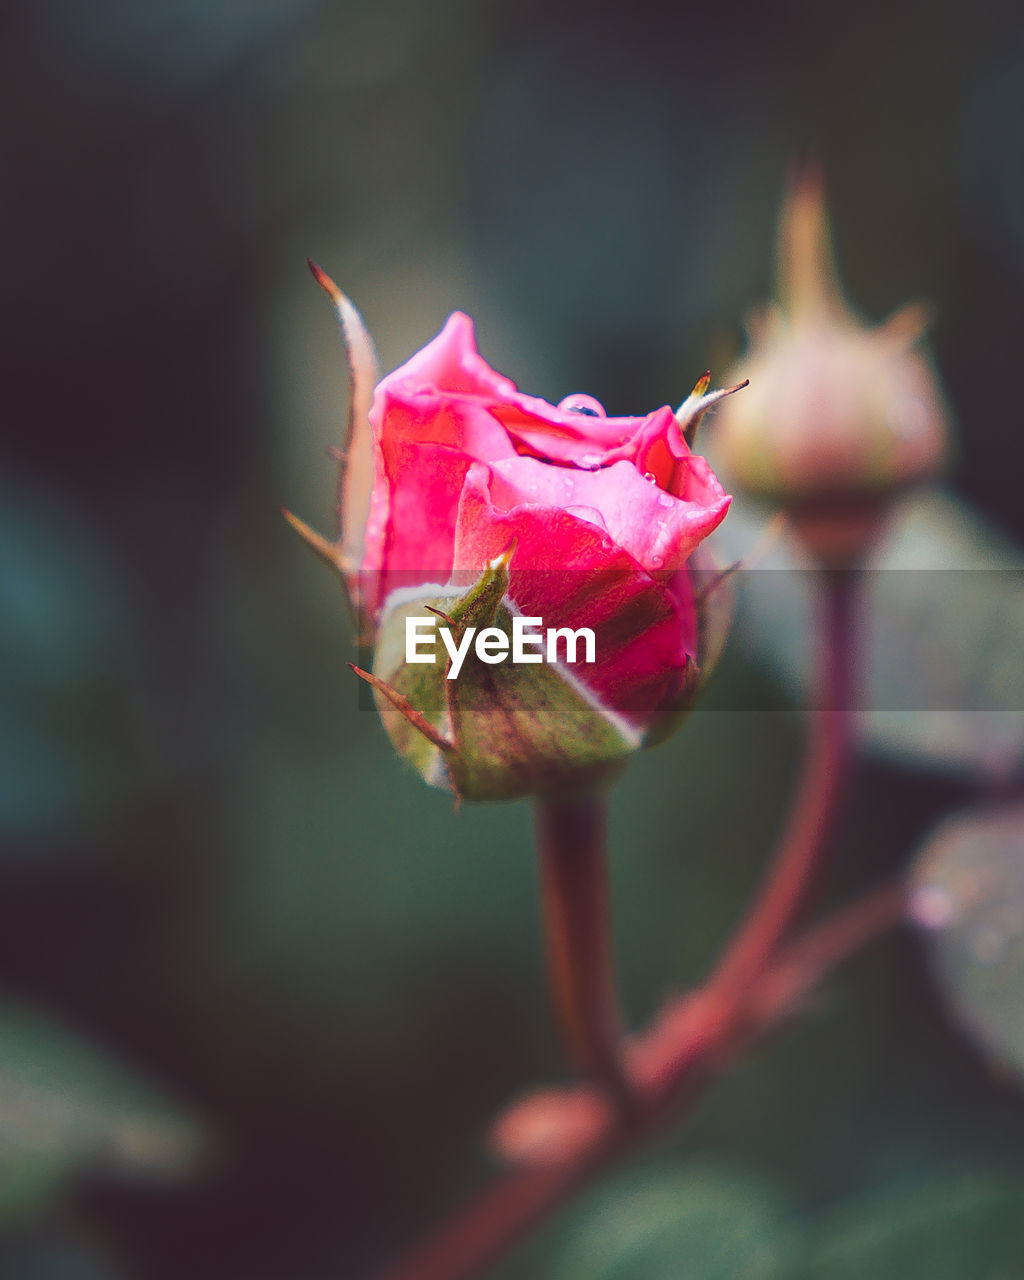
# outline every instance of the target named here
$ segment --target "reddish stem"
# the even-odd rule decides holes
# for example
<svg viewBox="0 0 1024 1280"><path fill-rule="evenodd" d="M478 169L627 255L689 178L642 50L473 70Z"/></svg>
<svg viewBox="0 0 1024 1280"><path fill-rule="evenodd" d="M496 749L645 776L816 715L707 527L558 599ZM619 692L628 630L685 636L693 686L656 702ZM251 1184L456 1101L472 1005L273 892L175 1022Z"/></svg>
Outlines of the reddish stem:
<svg viewBox="0 0 1024 1280"><path fill-rule="evenodd" d="M428 1239L416 1254L384 1275L380 1280L465 1280L501 1256L535 1223L567 1199L580 1183L580 1172L574 1167L561 1165L513 1171L498 1177Z"/></svg>
<svg viewBox="0 0 1024 1280"><path fill-rule="evenodd" d="M762 972L742 1006L735 1003L712 1037L702 1041L699 1034L685 1063L675 1054L677 1066L669 1087L637 1082L636 1108L627 1116L610 1114L606 1125L588 1145L561 1163L528 1165L499 1176L428 1238L408 1260L381 1276L379 1280L469 1280L512 1248L526 1233L614 1163L658 1131L667 1120L694 1101L725 1067L757 1040L796 1012L801 1003L837 966L902 921L904 896L901 885L885 885L831 918L781 953L777 964Z"/></svg>
<svg viewBox="0 0 1024 1280"><path fill-rule="evenodd" d="M606 1096L618 1102L591 1140L560 1161L523 1167L502 1175L383 1280L468 1280L514 1245L530 1229L621 1156L654 1134L754 1041L783 1020L841 962L900 921L903 909L902 888L889 886L866 897L794 943L786 946L814 888L849 760L854 686L853 621L858 575L853 570L824 573L818 687L804 773L785 835L752 907L703 988L673 1003L630 1051L628 1079L617 1044L621 1026L612 961L603 832L603 806L596 798L538 805L537 825L548 948L555 1001L573 1053Z"/></svg>
<svg viewBox="0 0 1024 1280"><path fill-rule="evenodd" d="M799 919L819 881L822 860L848 770L852 732L852 711L855 689L855 608L859 587L858 570L828 570L822 574L823 591L820 602L818 673L804 772L778 852L760 886L751 909L721 957L710 983L723 996L740 994L771 959Z"/></svg>
<svg viewBox="0 0 1024 1280"><path fill-rule="evenodd" d="M571 1060L584 1075L601 1085L620 1108L628 1105L629 1087L622 1064L621 1045L623 1027L614 966L605 836L606 808L603 797L589 793L569 798L543 798L537 801L535 818L546 945L553 1002Z"/></svg>

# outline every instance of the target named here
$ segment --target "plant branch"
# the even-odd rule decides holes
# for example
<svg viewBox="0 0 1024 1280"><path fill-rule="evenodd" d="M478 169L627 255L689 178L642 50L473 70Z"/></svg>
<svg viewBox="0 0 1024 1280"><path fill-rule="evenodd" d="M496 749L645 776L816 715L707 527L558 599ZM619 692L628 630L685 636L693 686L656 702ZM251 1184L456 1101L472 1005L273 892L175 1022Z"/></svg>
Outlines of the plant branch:
<svg viewBox="0 0 1024 1280"><path fill-rule="evenodd" d="M602 1086L618 1107L629 1107L629 1087L624 1070L621 1051L623 1024L614 965L605 838L606 806L602 795L588 793L570 798L540 798L536 805L536 831L547 955L554 1007L563 1031L571 1061L587 1077Z"/></svg>
<svg viewBox="0 0 1024 1280"><path fill-rule="evenodd" d="M823 572L819 622L816 630L818 674L803 775L779 849L759 889L752 907L722 956L711 981L724 993L740 993L770 960L799 919L819 881L822 861L849 767L856 679L855 668L855 607L860 585L858 570L831 570Z"/></svg>
<svg viewBox="0 0 1024 1280"><path fill-rule="evenodd" d="M651 1137L693 1102L735 1058L798 1011L801 1003L843 962L901 922L904 910L904 887L887 884L841 911L784 950L774 964L761 972L745 1001L712 1014L709 987L677 1002L649 1036L657 1049L675 1064L669 1080L634 1078L636 1105L628 1115L609 1111L604 1125L563 1161L528 1164L501 1175L460 1210L404 1262L381 1276L379 1280L468 1280L510 1250L532 1228L617 1161ZM668 1044L672 1031L683 1032L689 1053L680 1054L681 1045Z"/></svg>
<svg viewBox="0 0 1024 1280"><path fill-rule="evenodd" d="M594 797L537 803L537 830L548 952L555 1002L572 1054L595 1086L565 1092L565 1120L589 1098L596 1121L583 1137L559 1130L558 1108L547 1110L549 1130L542 1156L501 1176L384 1280L470 1280L582 1187L686 1108L735 1058L787 1017L841 962L900 921L903 910L903 888L892 885L869 895L794 942L790 941L818 881L826 846L849 764L855 681L854 617L859 573L824 571L818 636L818 680L803 776L784 836L751 908L702 988L670 1003L649 1031L633 1040L623 1058L619 1045L621 1030L610 939L603 802Z"/></svg>

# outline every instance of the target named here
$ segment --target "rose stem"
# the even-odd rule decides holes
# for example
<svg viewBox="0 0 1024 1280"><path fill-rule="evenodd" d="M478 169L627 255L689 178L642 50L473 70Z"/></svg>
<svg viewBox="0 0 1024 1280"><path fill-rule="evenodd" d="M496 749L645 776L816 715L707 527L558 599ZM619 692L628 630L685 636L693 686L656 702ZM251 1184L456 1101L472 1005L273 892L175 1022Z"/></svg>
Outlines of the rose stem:
<svg viewBox="0 0 1024 1280"><path fill-rule="evenodd" d="M859 570L822 570L822 588L816 634L818 645L818 674L803 775L778 851L761 884L750 911L733 936L716 967L709 986L724 997L740 993L767 964L799 918L818 882L822 860L849 767L852 732L852 709L856 686L856 610L860 585Z"/></svg>
<svg viewBox="0 0 1024 1280"><path fill-rule="evenodd" d="M406 1260L380 1276L378 1280L470 1280L514 1248L525 1235L589 1183L688 1108L728 1065L760 1038L786 1020L839 965L901 922L904 914L903 886L889 883L853 903L780 952L775 964L760 972L742 1005L734 1003L725 1021L717 1022L715 1033L677 1064L669 1091L660 1083L641 1087L640 1107L630 1114L610 1113L604 1129L586 1146L561 1163L528 1165L499 1175L419 1245Z"/></svg>
<svg viewBox="0 0 1024 1280"><path fill-rule="evenodd" d="M617 1107L628 1108L630 1089L622 1062L623 1019L620 1007L613 955L605 833L607 809L603 795L591 792L564 797L541 797L535 804L535 821L546 948L553 1003L571 1060L581 1072L602 1086Z"/></svg>
<svg viewBox="0 0 1024 1280"><path fill-rule="evenodd" d="M855 692L855 616L859 586L859 571L825 571L818 629L819 673L803 776L778 852L750 910L701 990L676 1002L681 1013L692 1008L692 1016L663 1018L645 1040L649 1071L626 1086L632 1107L611 1112L604 1130L566 1161L517 1170L499 1177L382 1280L469 1280L519 1242L524 1234L695 1099L706 1086L753 1041L778 1024L841 962L899 922L903 913L903 888L889 885L845 909L787 949L782 949L813 889L848 766L851 742L850 710ZM547 806L538 806L538 839L545 882L548 861L562 868L556 891L544 893L556 994L568 1028L583 1024L594 1030L616 1025L611 959L602 836L603 812L580 821L574 836L572 808L560 815ZM564 854L587 834L600 869L587 900L600 960L587 982L572 984L560 976L563 933L577 916ZM606 1011L594 1021L565 1017L568 996L593 986L585 1007ZM607 1061L619 1082L622 1071L613 1053ZM569 910L553 911L558 902L569 903ZM576 1050L591 1055L591 1041ZM589 1003L603 989L601 1003Z"/></svg>

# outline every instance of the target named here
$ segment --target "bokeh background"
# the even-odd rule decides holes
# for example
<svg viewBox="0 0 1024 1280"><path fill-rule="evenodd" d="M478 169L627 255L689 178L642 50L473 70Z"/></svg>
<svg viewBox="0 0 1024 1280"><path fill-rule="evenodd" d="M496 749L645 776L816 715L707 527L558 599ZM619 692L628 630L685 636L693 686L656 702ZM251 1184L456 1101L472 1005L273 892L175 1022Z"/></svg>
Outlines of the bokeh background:
<svg viewBox="0 0 1024 1280"><path fill-rule="evenodd" d="M564 1075L544 986L527 807L453 808L400 765L352 686L350 628L338 586L283 527L280 504L329 530L346 391L342 354L330 310L303 266L312 254L358 302L390 369L433 335L453 308L475 315L482 352L526 390L552 400L585 389L620 414L677 402L709 364L721 373L741 349L743 315L770 292L773 230L788 164L808 148L824 161L843 276L854 303L876 320L913 296L935 304L934 351L960 430L952 487L1004 536L1024 541L1019 356L1024 300L1024 21L1009 1L716 4L412 0L8 0L0 17L3 438L0 530L0 1275L26 1280L341 1280L381 1262L483 1176L485 1121L517 1089ZM1005 1261L1024 1203L1024 1098L1014 1078L960 1032L911 937L883 944L830 986L806 1019L719 1083L683 1130L586 1199L500 1274L544 1278L900 1275L960 1280L1017 1275ZM802 735L794 700L740 644L717 677L736 710L699 713L685 733L634 764L612 800L613 875L626 1002L636 1021L702 972L743 903L784 810ZM839 897L902 864L936 821L997 784L892 753L864 761L840 844Z"/></svg>

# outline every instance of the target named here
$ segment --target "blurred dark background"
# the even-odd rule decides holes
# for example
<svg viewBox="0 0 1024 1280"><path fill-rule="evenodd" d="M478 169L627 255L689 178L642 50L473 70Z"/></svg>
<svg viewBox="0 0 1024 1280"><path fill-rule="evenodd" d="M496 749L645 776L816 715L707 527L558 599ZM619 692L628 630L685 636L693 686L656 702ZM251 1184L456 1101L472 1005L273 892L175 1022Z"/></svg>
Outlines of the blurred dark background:
<svg viewBox="0 0 1024 1280"><path fill-rule="evenodd" d="M290 536L277 513L282 503L328 531L346 378L332 313L303 266L312 254L360 305L389 369L428 340L455 307L475 315L482 352L526 390L553 400L584 389L621 414L679 401L709 363L721 373L741 348L743 315L771 291L772 235L788 164L808 148L825 163L841 268L851 300L876 320L913 296L935 304L934 352L960 427L953 487L1005 533L1024 540L1018 367L1024 294L1024 21L1015 3L659 4L277 0L8 0L0 16L3 288L0 299L5 426L0 484L0 982L12 1009L27 1006L153 1085L209 1134L207 1154L191 1177L168 1171L163 1129L134 1161L103 1130L75 1128L80 1082L50 1083L28 1033L17 1063L0 1056L0 1270L15 1280L322 1280L353 1276L391 1252L483 1174L482 1126L511 1092L563 1073L544 988L527 807L452 808L395 761L375 717L357 709L348 618L336 583ZM622 1174L639 1218L660 1184L719 1188L726 1235L780 1231L947 1169L953 1178L1024 1175L1024 1099L951 1025L912 940L895 940L856 964L803 1022L719 1085L681 1135ZM626 998L636 1020L704 969L742 904L782 814L800 743L801 719L742 653L732 653L720 677L776 711L700 713L676 740L634 763L612 802L613 871ZM976 795L978 781L889 761L865 763L842 843L841 893L895 867L939 815ZM502 1274L589 1279L605 1264L573 1256L596 1200ZM34 1128L20 1102L34 1090L49 1101Z"/></svg>

